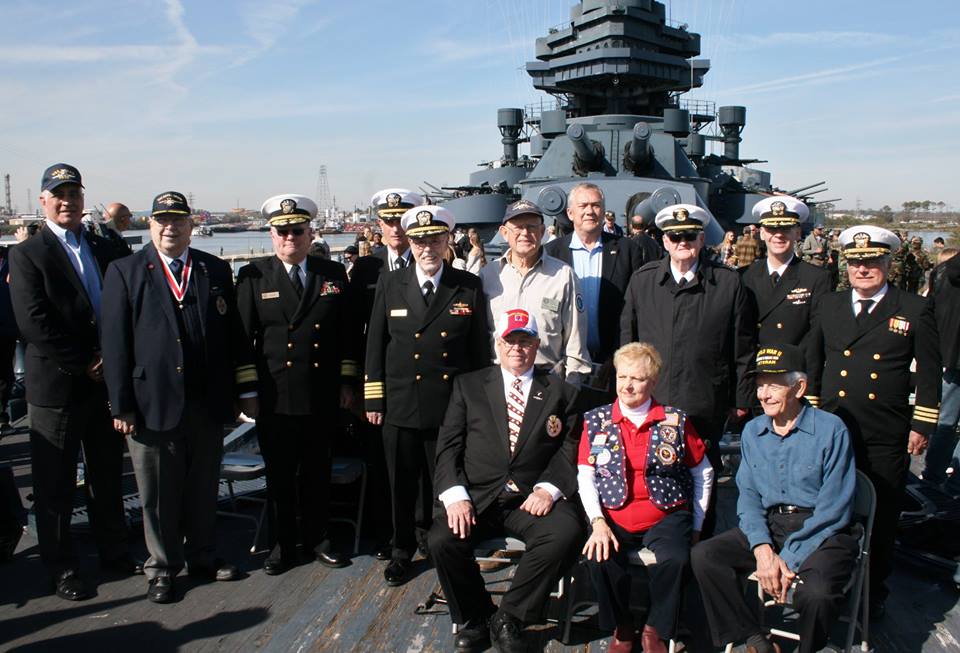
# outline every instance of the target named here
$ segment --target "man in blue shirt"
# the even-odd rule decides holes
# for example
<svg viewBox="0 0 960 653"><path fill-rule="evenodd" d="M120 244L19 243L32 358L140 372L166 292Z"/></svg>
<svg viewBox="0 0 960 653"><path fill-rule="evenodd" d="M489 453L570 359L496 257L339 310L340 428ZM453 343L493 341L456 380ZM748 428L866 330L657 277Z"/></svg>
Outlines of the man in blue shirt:
<svg viewBox="0 0 960 653"><path fill-rule="evenodd" d="M840 418L811 406L802 400L807 387L804 355L795 345L766 345L757 352L757 395L765 414L750 421L742 432L742 460L737 474L739 526L700 544L692 550L691 563L702 593L714 641L718 645L745 640L748 653L779 652L779 647L765 637L754 611L746 604L739 580L755 571L762 590L780 603L791 603L799 613L800 653L819 651L827 642L829 631L842 601L842 589L852 570L859 543L850 529L856 482L855 465L848 431Z"/></svg>

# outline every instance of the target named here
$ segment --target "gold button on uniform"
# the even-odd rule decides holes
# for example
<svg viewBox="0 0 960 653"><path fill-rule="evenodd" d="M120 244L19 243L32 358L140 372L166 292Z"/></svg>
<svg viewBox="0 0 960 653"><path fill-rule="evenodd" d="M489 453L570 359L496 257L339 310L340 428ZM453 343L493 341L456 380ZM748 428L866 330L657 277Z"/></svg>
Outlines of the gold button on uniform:
<svg viewBox="0 0 960 653"><path fill-rule="evenodd" d="M838 392L838 396L841 397L841 398L846 396L846 395L845 391L841 390Z"/></svg>
<svg viewBox="0 0 960 653"><path fill-rule="evenodd" d="M183 372L183 368L181 366L177 366L176 369L176 371L178 374Z"/></svg>
<svg viewBox="0 0 960 653"><path fill-rule="evenodd" d="M875 380L876 379L878 378L877 372L876 374L875 372L870 374L870 378Z"/></svg>
<svg viewBox="0 0 960 653"><path fill-rule="evenodd" d="M842 377L846 377L848 374L847 370L841 370L840 374Z"/></svg>
<svg viewBox="0 0 960 653"><path fill-rule="evenodd" d="M869 392L868 397L870 400L874 400L876 399L876 395L874 393L870 393Z"/></svg>
<svg viewBox="0 0 960 653"><path fill-rule="evenodd" d="M443 374L443 380L449 380L449 375L447 374Z"/></svg>
<svg viewBox="0 0 960 653"><path fill-rule="evenodd" d="M879 353L875 353L873 356L873 359L876 360L880 360L880 355Z"/></svg>
<svg viewBox="0 0 960 653"><path fill-rule="evenodd" d="M288 342L288 346L287 344L288 350L292 350L294 347L294 343L290 342Z"/></svg>
<svg viewBox="0 0 960 653"><path fill-rule="evenodd" d="M286 367L289 368L293 366L293 362L291 361L286 361Z"/></svg>
<svg viewBox="0 0 960 653"><path fill-rule="evenodd" d="M321 325L319 323L315 323L314 328L315 326L315 330L320 330Z"/></svg>
<svg viewBox="0 0 960 653"><path fill-rule="evenodd" d="M845 350L842 354L846 357L850 357L852 354L850 350Z"/></svg>
<svg viewBox="0 0 960 653"><path fill-rule="evenodd" d="M441 331L440 334L440 336L444 338L447 337L448 333L445 331Z"/></svg>
<svg viewBox="0 0 960 653"><path fill-rule="evenodd" d="M314 343L313 347L316 349L319 349L319 343Z"/></svg>
<svg viewBox="0 0 960 653"><path fill-rule="evenodd" d="M782 329L783 327L782 323L777 323L777 325L776 325L778 329Z"/></svg>
<svg viewBox="0 0 960 653"><path fill-rule="evenodd" d="M421 334L419 333L415 333L414 335L415 339L419 339L421 336Z"/></svg>
<svg viewBox="0 0 960 653"><path fill-rule="evenodd" d="M316 362L312 365L316 368L319 368L319 364L320 363Z"/></svg>
<svg viewBox="0 0 960 653"><path fill-rule="evenodd" d="M415 377L415 378L417 381L421 380L422 376L419 374L418 373Z"/></svg>
<svg viewBox="0 0 960 653"><path fill-rule="evenodd" d="M442 352L442 356L443 358L447 358L448 357L448 353L446 352Z"/></svg>
<svg viewBox="0 0 960 653"><path fill-rule="evenodd" d="M420 358L420 354L419 353L415 353L414 356L415 360L418 360Z"/></svg>

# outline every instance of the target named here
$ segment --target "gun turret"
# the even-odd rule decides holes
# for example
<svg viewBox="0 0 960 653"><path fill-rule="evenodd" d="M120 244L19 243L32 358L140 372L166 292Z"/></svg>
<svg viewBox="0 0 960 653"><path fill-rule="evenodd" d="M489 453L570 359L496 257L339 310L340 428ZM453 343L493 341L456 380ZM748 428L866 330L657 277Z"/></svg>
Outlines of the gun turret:
<svg viewBox="0 0 960 653"><path fill-rule="evenodd" d="M587 172L602 170L605 158L603 148L601 144L590 139L582 125L578 124L573 124L568 127L566 134L574 147L575 153L573 168L576 175L585 176Z"/></svg>
<svg viewBox="0 0 960 653"><path fill-rule="evenodd" d="M623 164L625 169L632 171L636 176L644 175L649 169L653 160L653 149L649 142L651 131L649 124L641 121L634 124L632 140L625 146Z"/></svg>

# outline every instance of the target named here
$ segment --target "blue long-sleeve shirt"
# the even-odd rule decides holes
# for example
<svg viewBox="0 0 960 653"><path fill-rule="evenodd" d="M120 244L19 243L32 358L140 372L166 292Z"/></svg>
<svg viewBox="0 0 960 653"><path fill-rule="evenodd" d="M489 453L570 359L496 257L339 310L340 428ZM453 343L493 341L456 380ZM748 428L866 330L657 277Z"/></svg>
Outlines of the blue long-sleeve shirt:
<svg viewBox="0 0 960 653"><path fill-rule="evenodd" d="M741 447L742 460L736 477L739 493L737 508L740 528L747 537L751 549L762 544L773 544L767 524L767 510L776 505L785 504L811 508L813 512L799 530L788 536L779 555L792 571L797 571L804 560L828 538L849 524L852 515L856 483L855 465L848 432L843 422L833 414L805 405L798 416L794 428L783 438L774 432L771 418L764 415L749 421L743 429Z"/></svg>

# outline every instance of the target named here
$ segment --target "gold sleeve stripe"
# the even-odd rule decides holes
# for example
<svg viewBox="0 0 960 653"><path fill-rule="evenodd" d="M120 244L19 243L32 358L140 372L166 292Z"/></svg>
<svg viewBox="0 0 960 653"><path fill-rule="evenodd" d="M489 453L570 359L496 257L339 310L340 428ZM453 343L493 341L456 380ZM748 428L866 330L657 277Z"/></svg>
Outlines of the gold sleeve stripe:
<svg viewBox="0 0 960 653"><path fill-rule="evenodd" d="M817 407L819 406L820 401L820 397L818 396L812 396L808 395L804 397L812 406Z"/></svg>
<svg viewBox="0 0 960 653"><path fill-rule="evenodd" d="M359 368L358 364L354 361L350 360L343 360L341 363L341 376L359 377Z"/></svg>
<svg viewBox="0 0 960 653"><path fill-rule="evenodd" d="M937 424L939 419L935 418L927 417L915 414L913 419L919 421L933 424Z"/></svg>
<svg viewBox="0 0 960 653"><path fill-rule="evenodd" d="M363 386L367 389L375 389L384 387L384 382L366 382Z"/></svg>
<svg viewBox="0 0 960 653"><path fill-rule="evenodd" d="M383 393L377 393L365 392L364 398L369 400L378 399L383 399L384 397Z"/></svg>
<svg viewBox="0 0 960 653"><path fill-rule="evenodd" d="M922 412L934 414L939 414L939 408L930 408L918 405L913 409L918 412Z"/></svg>
<svg viewBox="0 0 960 653"><path fill-rule="evenodd" d="M255 368L249 369L242 369L238 368L235 377L236 383L240 384L254 382L258 381L258 376Z"/></svg>

